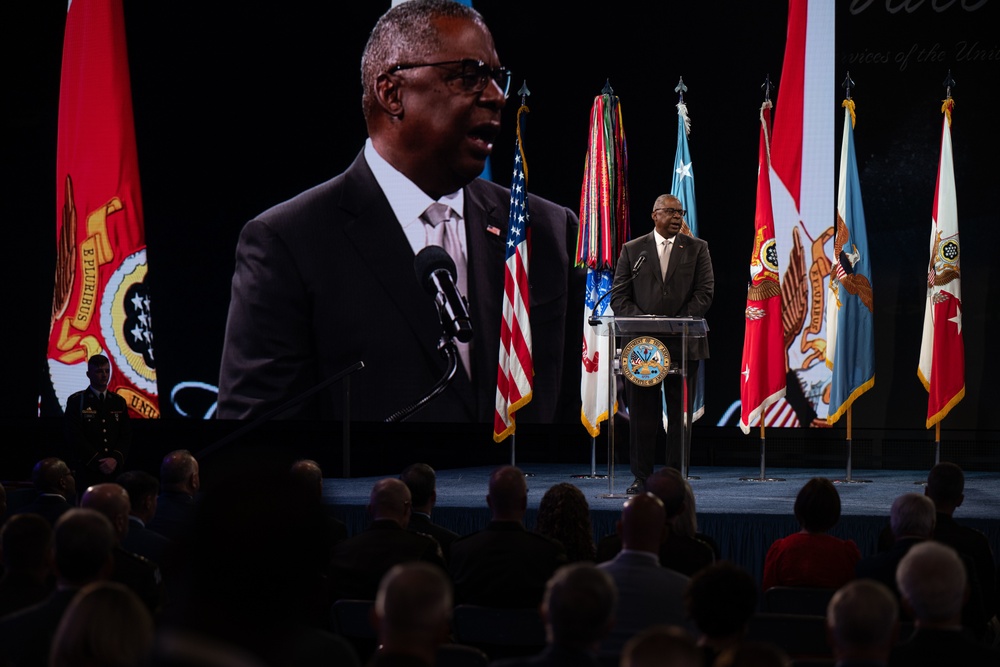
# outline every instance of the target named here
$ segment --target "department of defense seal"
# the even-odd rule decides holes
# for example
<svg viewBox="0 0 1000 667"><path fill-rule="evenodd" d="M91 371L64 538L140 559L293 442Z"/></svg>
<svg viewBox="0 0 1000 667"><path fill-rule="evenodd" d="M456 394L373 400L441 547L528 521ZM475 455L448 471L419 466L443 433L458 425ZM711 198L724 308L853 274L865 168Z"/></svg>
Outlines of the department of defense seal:
<svg viewBox="0 0 1000 667"><path fill-rule="evenodd" d="M651 337L638 337L629 342L621 352L621 367L624 377L629 381L639 386L654 386L660 383L666 377L670 364L670 355L665 345L658 339Z"/></svg>

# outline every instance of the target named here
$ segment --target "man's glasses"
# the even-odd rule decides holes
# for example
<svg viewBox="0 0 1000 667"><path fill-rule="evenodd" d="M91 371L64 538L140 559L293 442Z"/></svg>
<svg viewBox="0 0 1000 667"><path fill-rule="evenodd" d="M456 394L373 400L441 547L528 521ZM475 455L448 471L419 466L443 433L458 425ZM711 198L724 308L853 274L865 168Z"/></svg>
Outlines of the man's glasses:
<svg viewBox="0 0 1000 667"><path fill-rule="evenodd" d="M678 215L682 217L686 215L686 210L682 209L671 208L658 208L653 210L658 211L662 211L669 217L676 215Z"/></svg>
<svg viewBox="0 0 1000 667"><path fill-rule="evenodd" d="M452 74L446 78L446 82L455 92L477 94L485 90L492 80L503 93L505 100L508 96L511 78L511 72L504 67L491 67L480 60L464 59L429 63L398 64L387 70L390 74L404 70L426 67L444 67L452 70ZM459 66L456 71L455 66Z"/></svg>

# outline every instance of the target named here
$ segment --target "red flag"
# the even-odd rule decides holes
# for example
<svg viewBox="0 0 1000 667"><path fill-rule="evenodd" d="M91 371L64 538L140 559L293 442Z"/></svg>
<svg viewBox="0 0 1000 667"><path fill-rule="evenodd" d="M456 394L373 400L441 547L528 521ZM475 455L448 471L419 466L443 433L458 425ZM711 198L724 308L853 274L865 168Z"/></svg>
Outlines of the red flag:
<svg viewBox="0 0 1000 667"><path fill-rule="evenodd" d="M494 426L494 441L500 442L515 431L515 411L531 401L533 388L532 338L529 317L529 275L530 233L527 188L527 168L522 139L522 113L529 110L523 103L517 113L517 141L512 180L506 250L504 289Z"/></svg>
<svg viewBox="0 0 1000 667"><path fill-rule="evenodd" d="M125 398L134 416L159 417L154 351L151 326L143 218L122 4L121 0L75 0L69 5L65 29L59 111L57 163L57 263L47 363L57 398L64 406L68 395L87 386L86 360L98 352L110 357L113 372L109 388Z"/></svg>
<svg viewBox="0 0 1000 667"><path fill-rule="evenodd" d="M766 409L785 395L786 381L778 258L775 236L770 184L769 165L770 114L771 102L767 99L761 107L760 119L759 162L756 202L754 245L750 263L751 281L747 292L746 323L741 375L741 415L739 425L744 433L749 433L751 425L758 421Z"/></svg>
<svg viewBox="0 0 1000 667"><path fill-rule="evenodd" d="M930 258L927 279L927 298L918 371L918 376L929 394L926 427L930 428L942 420L965 395L964 370L964 344L962 332L962 314L960 252L956 192L950 128L954 102L949 96L941 109L945 114L933 211L930 245Z"/></svg>

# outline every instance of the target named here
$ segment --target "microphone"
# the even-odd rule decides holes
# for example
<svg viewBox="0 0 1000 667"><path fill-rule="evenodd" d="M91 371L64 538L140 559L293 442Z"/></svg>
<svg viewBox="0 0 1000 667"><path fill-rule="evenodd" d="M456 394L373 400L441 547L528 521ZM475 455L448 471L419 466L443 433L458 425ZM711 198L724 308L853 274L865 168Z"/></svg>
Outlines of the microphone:
<svg viewBox="0 0 1000 667"><path fill-rule="evenodd" d="M619 291L631 283L637 276L639 269L647 259L648 252L642 251L633 265L630 277L618 285L613 287L603 294L595 304L592 312L596 312L600 304L614 292ZM601 322L592 314L588 321L591 326L596 326Z"/></svg>
<svg viewBox="0 0 1000 667"><path fill-rule="evenodd" d="M473 329L466 299L460 292L455 282L456 268L454 261L443 247L435 245L431 245L422 249L415 257L414 266L418 281L435 300L444 333L455 337L461 342L469 342L473 337Z"/></svg>

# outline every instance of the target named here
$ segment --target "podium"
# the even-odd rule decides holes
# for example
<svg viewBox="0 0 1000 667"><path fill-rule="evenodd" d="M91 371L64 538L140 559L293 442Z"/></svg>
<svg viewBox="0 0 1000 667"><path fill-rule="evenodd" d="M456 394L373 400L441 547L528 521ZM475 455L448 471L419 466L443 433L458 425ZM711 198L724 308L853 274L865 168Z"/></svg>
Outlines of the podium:
<svg viewBox="0 0 1000 667"><path fill-rule="evenodd" d="M595 327L598 336L608 338L607 353L612 365L608 374L608 404L609 408L608 431L609 492L600 496L606 498L629 498L627 494L614 492L614 453L615 443L613 407L615 395L616 375L621 375L623 371L616 350L616 342L618 338L629 340L645 336L656 338L665 344L668 339L680 339L682 353L679 367L675 367L672 359L668 373L681 375L683 387L683 397L681 451L681 474L687 480L689 464L687 457L690 441L691 422L688 410L687 351L689 339L706 337L709 329L704 318L680 317L666 317L649 315L637 316L622 316L606 315L589 319L590 325Z"/></svg>

